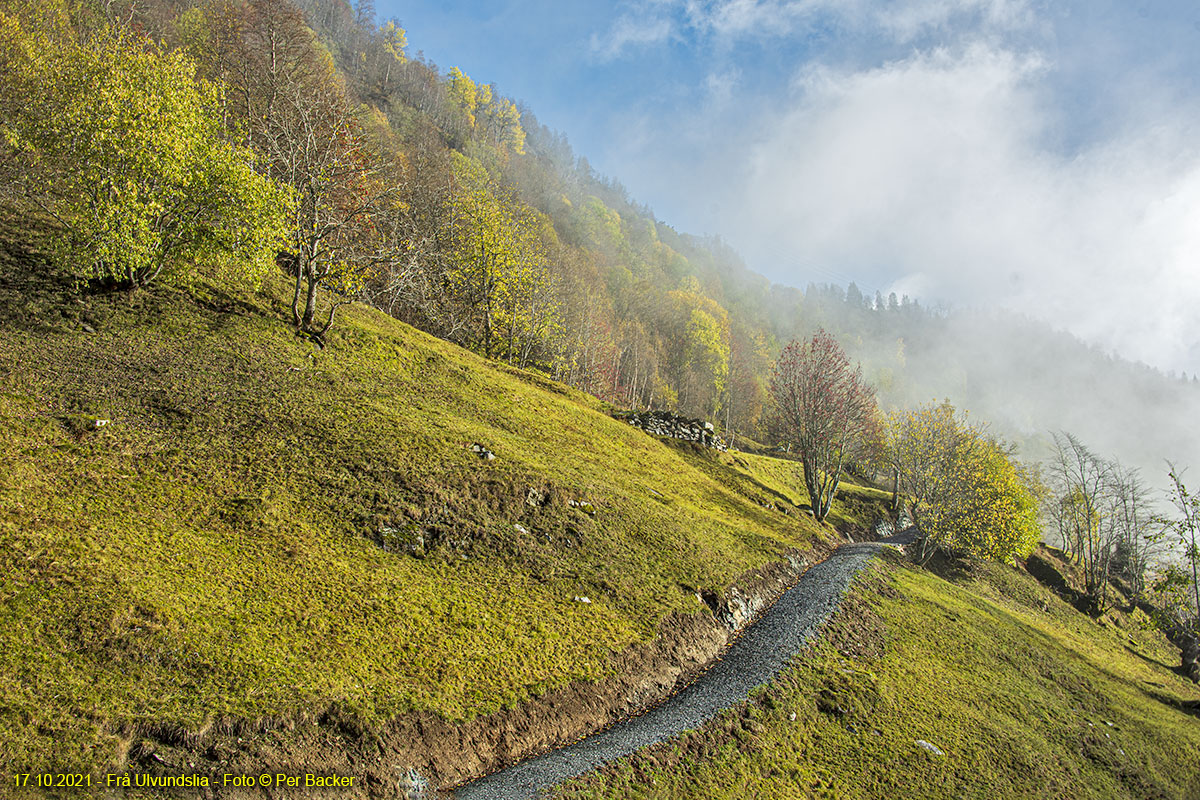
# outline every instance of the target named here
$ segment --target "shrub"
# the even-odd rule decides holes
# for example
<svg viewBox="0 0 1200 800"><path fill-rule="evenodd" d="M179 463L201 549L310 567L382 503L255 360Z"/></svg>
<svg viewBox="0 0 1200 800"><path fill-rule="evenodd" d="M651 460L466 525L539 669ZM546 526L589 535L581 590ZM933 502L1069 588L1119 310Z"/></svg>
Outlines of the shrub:
<svg viewBox="0 0 1200 800"><path fill-rule="evenodd" d="M1037 500L1028 476L1015 464L1002 444L965 420L948 402L894 416L890 431L889 456L909 499L910 511L922 541L922 557L927 557L937 546L955 554L1006 561L1029 554L1038 541Z"/></svg>

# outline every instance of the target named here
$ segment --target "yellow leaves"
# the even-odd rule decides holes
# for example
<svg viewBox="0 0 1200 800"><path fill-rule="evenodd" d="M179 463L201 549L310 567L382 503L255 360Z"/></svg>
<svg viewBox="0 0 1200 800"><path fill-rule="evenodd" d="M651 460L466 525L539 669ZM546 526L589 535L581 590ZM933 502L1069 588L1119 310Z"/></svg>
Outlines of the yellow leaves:
<svg viewBox="0 0 1200 800"><path fill-rule="evenodd" d="M603 251L610 250L616 251L621 249L624 245L620 214L608 208L599 198L589 195L583 204L581 217L585 224L585 229L591 244Z"/></svg>
<svg viewBox="0 0 1200 800"><path fill-rule="evenodd" d="M385 50L399 63L404 63L406 59L404 51L407 45L406 31L398 26L392 21L388 21L380 30Z"/></svg>
<svg viewBox="0 0 1200 800"><path fill-rule="evenodd" d="M477 84L455 66L447 75L449 97L464 113L469 127L483 134L484 139L497 146L502 153L524 154L525 133L520 123L520 114L515 104L510 100L497 94L492 86L487 84Z"/></svg>
<svg viewBox="0 0 1200 800"><path fill-rule="evenodd" d="M514 360L516 349L529 352L534 342L542 344L561 335L561 312L549 265L549 247L557 242L553 229L545 216L527 207L511 192L493 183L480 162L455 152L453 159L454 173L460 185L448 208L454 232L453 267L449 273L452 295L479 314L481 348L490 356L497 339L502 342L505 355Z"/></svg>
<svg viewBox="0 0 1200 800"><path fill-rule="evenodd" d="M215 106L221 94L214 86L196 81L194 65L181 53L171 53L106 30L84 45L67 39L44 42L37 57L19 58L24 107L19 111L4 103L5 138L21 145L29 157L23 158L23 188L62 222L65 230L56 247L62 261L93 276L141 285L166 270L191 268L198 259L218 259L237 253L250 259L276 241L287 196L253 172L250 152L225 143ZM6 17L0 26L12 31L12 21Z"/></svg>
<svg viewBox="0 0 1200 800"><path fill-rule="evenodd" d="M449 84L449 95L466 114L469 124L472 128L476 125L475 111L479 102L479 97L477 85L457 67L452 67L448 74Z"/></svg>
<svg viewBox="0 0 1200 800"><path fill-rule="evenodd" d="M1040 535L1036 514L1037 504L1022 475L997 441L987 436L982 429L970 426L948 403L893 415L890 427L889 456L913 502L918 527L929 540L952 551L1000 560L1028 554Z"/></svg>

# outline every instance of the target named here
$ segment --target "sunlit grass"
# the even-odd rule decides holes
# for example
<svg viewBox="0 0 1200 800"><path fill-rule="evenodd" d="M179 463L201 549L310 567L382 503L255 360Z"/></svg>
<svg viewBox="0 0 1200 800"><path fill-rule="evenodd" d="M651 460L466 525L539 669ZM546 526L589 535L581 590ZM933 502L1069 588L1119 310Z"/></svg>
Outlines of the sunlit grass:
<svg viewBox="0 0 1200 800"><path fill-rule="evenodd" d="M292 334L286 323L283 288L227 294L200 285L197 300L174 290L91 297L82 304L7 288L0 295L0 479L0 762L24 769L96 769L118 757L129 733L150 726L197 730L216 719L282 719L335 706L368 722L416 709L462 720L611 669L610 652L651 637L669 612L697 612L696 589L723 590L735 578L823 535L807 516L761 507L756 493L757 469L655 440L607 416L598 401L533 374L493 364L364 308L347 309L322 352ZM421 531L446 543L421 557L380 549L374 537L382 527ZM498 456L488 463L468 448L482 442ZM586 499L594 516L569 503ZM530 488L547 500L530 504Z"/></svg>
<svg viewBox="0 0 1200 800"><path fill-rule="evenodd" d="M1081 615L1014 568L988 564L976 578L956 586L925 572L900 569L855 591L875 610L841 625L838 644L875 627L886 632L879 652L850 654L827 642L802 659L772 688L708 726L572 784L560 794L565 798L1035 798L1193 798L1200 792L1200 721L1178 703L1200 697L1200 690L1164 666L1171 654L1161 635L1141 629L1133 618L1101 625ZM932 743L943 755L924 749L917 741Z"/></svg>

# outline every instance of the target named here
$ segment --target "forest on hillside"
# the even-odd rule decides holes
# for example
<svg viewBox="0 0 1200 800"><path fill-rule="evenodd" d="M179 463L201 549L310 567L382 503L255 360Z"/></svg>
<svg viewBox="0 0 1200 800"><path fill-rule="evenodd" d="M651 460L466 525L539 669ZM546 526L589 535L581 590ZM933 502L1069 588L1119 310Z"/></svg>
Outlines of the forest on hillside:
<svg viewBox="0 0 1200 800"><path fill-rule="evenodd" d="M924 560L944 554L1009 562L1028 556L1047 533L1082 571L1076 601L1101 614L1117 595L1154 598L1158 624L1176 638L1193 680L1200 669L1196 633L1200 610L1200 500L1186 466L1200 464L1200 381L1122 360L1039 321L1004 312L944 309L918 299L832 285L782 286L755 273L720 238L679 233L574 152L569 142L493 83L425 60L396 19L380 23L372 3L327 0L0 0L0 199L7 229L16 226L74 284L74 295L157 287L184 294L201 284L222 314L268 279L289 281L290 304L263 324L284 331L290 322L311 362L317 348L338 352L339 309L359 302L496 362L541 373L624 409L663 409L713 422L727 440L745 451L785 448L803 465L806 501L792 504L820 523L833 508L843 467L890 482L893 523L905 496ZM842 373L822 410L856 405L859 448L848 446L848 424L827 413L812 425L812 386L831 378L831 363ZM795 382L791 407L779 398L790 356ZM367 517L378 532L400 530L392 518ZM416 517L428 512L432 491L408 507ZM567 434L561 424L540 440L546 447ZM511 401L505 393L486 399L502 408ZM345 475L370 473L354 462Z"/></svg>
<svg viewBox="0 0 1200 800"><path fill-rule="evenodd" d="M909 297L866 295L855 286L777 286L751 271L720 238L679 233L574 152L565 136L541 125L533 112L486 80L426 61L395 19L380 24L373 2L338 0L58 0L48 3L5 0L4 67L19 79L5 83L6 202L65 229L61 260L82 279L115 283L186 282L192 270L219 272L224 280L250 280L275 265L262 263L266 251L295 278L294 325L319 343L344 303L358 300L481 354L548 374L620 406L664 408L716 421L727 436L773 443L768 385L771 366L786 343L824 327L860 362L886 410L946 398L992 424L1036 458L1048 455L1050 431L1071 430L1097 449L1159 474L1163 458L1200 463L1200 441L1192 426L1172 424L1195 412L1200 383L1121 360L1040 322L1012 315L930 308ZM100 149L118 125L146 127L139 140L148 152L169 133L166 122L187 112L220 120L205 136L223 143L225 190L212 192L214 176L179 178L184 162L142 165L137 185L83 205L68 198L78 143L62 133L73 124ZM145 102L157 109L158 129L145 117L117 119L109 103ZM183 82L196 87L193 109L168 108ZM110 206L140 210L146 230L130 229ZM143 71L140 87L123 82L117 63ZM57 114L42 120L29 113L29 97ZM242 216L242 229L224 230L218 217ZM145 155L117 151L107 169ZM193 201L201 184L224 203ZM250 165L270 186L237 174Z"/></svg>

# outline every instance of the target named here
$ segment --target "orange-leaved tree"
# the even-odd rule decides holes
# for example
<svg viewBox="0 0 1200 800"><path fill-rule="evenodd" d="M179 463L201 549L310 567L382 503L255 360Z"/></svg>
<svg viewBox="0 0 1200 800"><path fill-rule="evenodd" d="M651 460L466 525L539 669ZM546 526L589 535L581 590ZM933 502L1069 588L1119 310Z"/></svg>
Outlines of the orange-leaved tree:
<svg viewBox="0 0 1200 800"><path fill-rule="evenodd" d="M398 159L385 157L364 129L363 114L354 104L332 58L294 6L284 0L209 0L203 12L182 15L179 36L213 76L230 84L233 101L227 111L229 125L237 127L260 156L267 175L291 189L295 198L288 221L287 261L294 279L292 310L296 330L321 344L338 308L358 297L377 267L396 258L395 250L378 229L379 217L397 204Z"/></svg>

